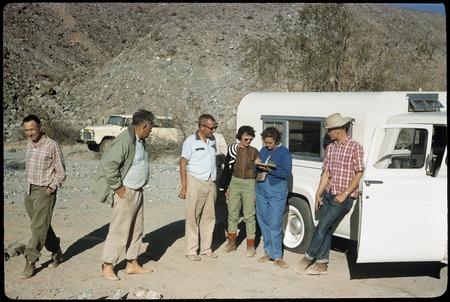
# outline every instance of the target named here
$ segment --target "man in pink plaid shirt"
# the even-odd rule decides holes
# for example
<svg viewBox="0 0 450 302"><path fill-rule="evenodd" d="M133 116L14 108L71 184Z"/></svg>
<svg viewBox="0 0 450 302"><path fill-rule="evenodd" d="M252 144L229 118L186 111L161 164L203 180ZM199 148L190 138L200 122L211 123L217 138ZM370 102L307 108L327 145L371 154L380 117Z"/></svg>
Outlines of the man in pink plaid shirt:
<svg viewBox="0 0 450 302"><path fill-rule="evenodd" d="M23 119L23 127L28 140L26 156L26 182L24 202L27 213L31 220L31 238L28 243L25 250L24 255L26 259L26 264L20 278L24 279L32 277L35 271L35 263L41 255L40 251L44 247L52 253L52 261L48 267L57 267L62 260L62 254L60 244L60 240L56 235L51 225L51 219L56 200L56 192L66 178L65 165L62 152L57 142L46 136L42 129L41 121L36 115L29 115Z"/></svg>
<svg viewBox="0 0 450 302"><path fill-rule="evenodd" d="M363 150L362 146L347 135L348 126L351 120L349 117L343 118L338 112L326 118L325 125L328 131L328 135L334 141L327 146L325 158L323 163L322 174L316 194L315 206L316 210L320 210L320 217L319 222L315 229L311 242L304 256L299 262L300 270L307 270L306 275L323 275L328 273L329 251L330 253L334 224L341 220L349 211L353 205L353 201L358 197L358 186L364 170L363 154ZM311 266L313 261L315 266Z"/></svg>

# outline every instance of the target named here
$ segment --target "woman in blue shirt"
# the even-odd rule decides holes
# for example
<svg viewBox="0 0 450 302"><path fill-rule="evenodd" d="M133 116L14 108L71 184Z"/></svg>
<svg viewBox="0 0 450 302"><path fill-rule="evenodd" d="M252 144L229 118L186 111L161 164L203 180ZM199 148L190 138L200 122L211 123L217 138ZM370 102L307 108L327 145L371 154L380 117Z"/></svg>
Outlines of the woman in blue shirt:
<svg viewBox="0 0 450 302"><path fill-rule="evenodd" d="M282 216L285 208L288 192L288 180L292 174L292 157L288 149L281 144L281 137L282 133L273 127L268 127L261 134L265 147L261 148L257 162L270 165L257 165L256 170L258 173L256 187L256 216L262 233L264 244L264 255L257 260L262 263L271 260L277 265L284 269L288 268L288 264L282 259Z"/></svg>

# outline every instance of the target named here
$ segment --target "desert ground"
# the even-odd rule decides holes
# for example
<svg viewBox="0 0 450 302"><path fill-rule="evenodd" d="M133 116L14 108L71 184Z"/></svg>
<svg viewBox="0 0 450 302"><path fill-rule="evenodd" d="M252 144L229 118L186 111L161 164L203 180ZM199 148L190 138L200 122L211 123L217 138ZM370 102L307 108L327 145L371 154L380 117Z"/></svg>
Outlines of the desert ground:
<svg viewBox="0 0 450 302"><path fill-rule="evenodd" d="M329 274L324 276L309 276L297 270L296 265L302 256L288 251L284 251L284 258L290 267L282 269L270 262L258 263L256 259L263 254L263 238L259 237L257 241L257 256L246 259L245 250L244 230L239 234L237 251L226 254L221 252L225 242L224 230L219 227L215 230L213 248L219 257L215 259L204 257L198 262L192 262L184 257L184 201L177 197L180 187L178 164L177 159L168 159L150 164L151 179L145 190L145 224L142 253L138 261L145 267L154 270L150 275L128 275L124 273L125 263L121 261L116 267L120 281L109 281L101 277L101 254L109 223L110 207L92 200L91 185L98 163L95 154L82 145L63 146L67 172L67 179L63 187L59 190L52 223L55 232L60 238L65 260L56 268L48 268L51 254L44 249L34 277L24 280L18 278L26 263L22 254L4 260L4 295L10 299L212 299L247 298L259 299L276 298L394 298L439 297L445 294L447 289L447 266L441 263L375 264L355 264L356 243L335 238L330 256ZM30 237L29 222L23 203L25 141L18 143L4 145L4 215L3 219L4 233L3 242L5 248L13 243L26 243ZM218 203L217 210L218 221L226 221L226 207Z"/></svg>

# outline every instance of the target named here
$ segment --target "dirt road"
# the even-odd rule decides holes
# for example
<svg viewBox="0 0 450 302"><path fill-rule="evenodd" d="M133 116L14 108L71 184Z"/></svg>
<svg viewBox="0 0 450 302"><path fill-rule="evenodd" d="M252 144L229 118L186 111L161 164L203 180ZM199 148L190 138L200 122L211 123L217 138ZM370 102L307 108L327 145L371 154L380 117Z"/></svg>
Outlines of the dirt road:
<svg viewBox="0 0 450 302"><path fill-rule="evenodd" d="M51 257L44 248L43 255L37 265L37 273L33 278L24 280L17 278L24 268L25 260L21 254L4 262L4 290L7 297L13 299L96 299L110 297L128 299L143 299L141 290L150 290L166 299L261 298L387 298L438 297L444 294L447 288L447 266L439 263L356 264L356 244L350 241L334 238L330 257L329 276L309 276L295 270L295 266L302 256L286 251L284 257L290 268L282 269L270 262L258 263L257 258L262 255L262 237L258 243L256 258L245 258L245 241L240 244L236 252L225 254L221 252L225 242L223 231L219 229L215 232L213 248L219 255L218 259L203 258L198 262L191 262L184 257L184 201L177 197L180 187L178 167L176 163L151 164L151 182L145 189L145 230L140 263L154 271L148 275L125 275L123 261L118 265L120 281L108 281L100 276L101 253L108 228L110 210L107 205L94 202L90 193L90 187L98 162L91 152L79 147L64 147L68 176L65 185L59 192L52 225L60 238L64 254L64 262L57 268L47 268ZM4 246L14 242L26 243L29 238L29 219L26 215L23 204L24 151L24 144L15 147L4 146ZM238 242L244 239L239 235Z"/></svg>

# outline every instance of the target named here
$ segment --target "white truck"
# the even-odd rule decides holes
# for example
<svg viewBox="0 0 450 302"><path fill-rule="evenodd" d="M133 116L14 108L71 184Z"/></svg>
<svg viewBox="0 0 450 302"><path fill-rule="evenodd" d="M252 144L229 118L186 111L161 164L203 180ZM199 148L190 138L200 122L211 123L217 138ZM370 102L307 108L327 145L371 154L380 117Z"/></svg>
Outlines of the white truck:
<svg viewBox="0 0 450 302"><path fill-rule="evenodd" d="M340 222L335 230L335 236L357 241L357 263L391 262L440 261L447 264L448 237L447 210L447 133L446 92L315 92L311 93L295 92L253 92L245 96L240 102L237 113L237 127L249 125L255 128L257 137L266 127L273 126L282 131L282 144L290 150L293 158L293 169L286 209L283 217L284 247L292 252L304 253L308 246L320 214L314 207L316 190L319 182L326 145L330 143L324 124L326 117L338 112L353 119L348 134L364 146L365 171L359 186L360 193L351 210ZM252 145L259 149L263 146L261 139L255 139Z"/></svg>
<svg viewBox="0 0 450 302"><path fill-rule="evenodd" d="M132 121L132 114L118 114L109 116L108 121L104 124L87 126L79 131L79 138L75 141L78 143L87 144L88 149L97 152L104 153L109 147L113 139L130 125ZM181 130L175 127L172 118L164 116L155 116L154 124L149 139L151 140L157 137L164 140L168 140L176 142L180 141L183 137Z"/></svg>

